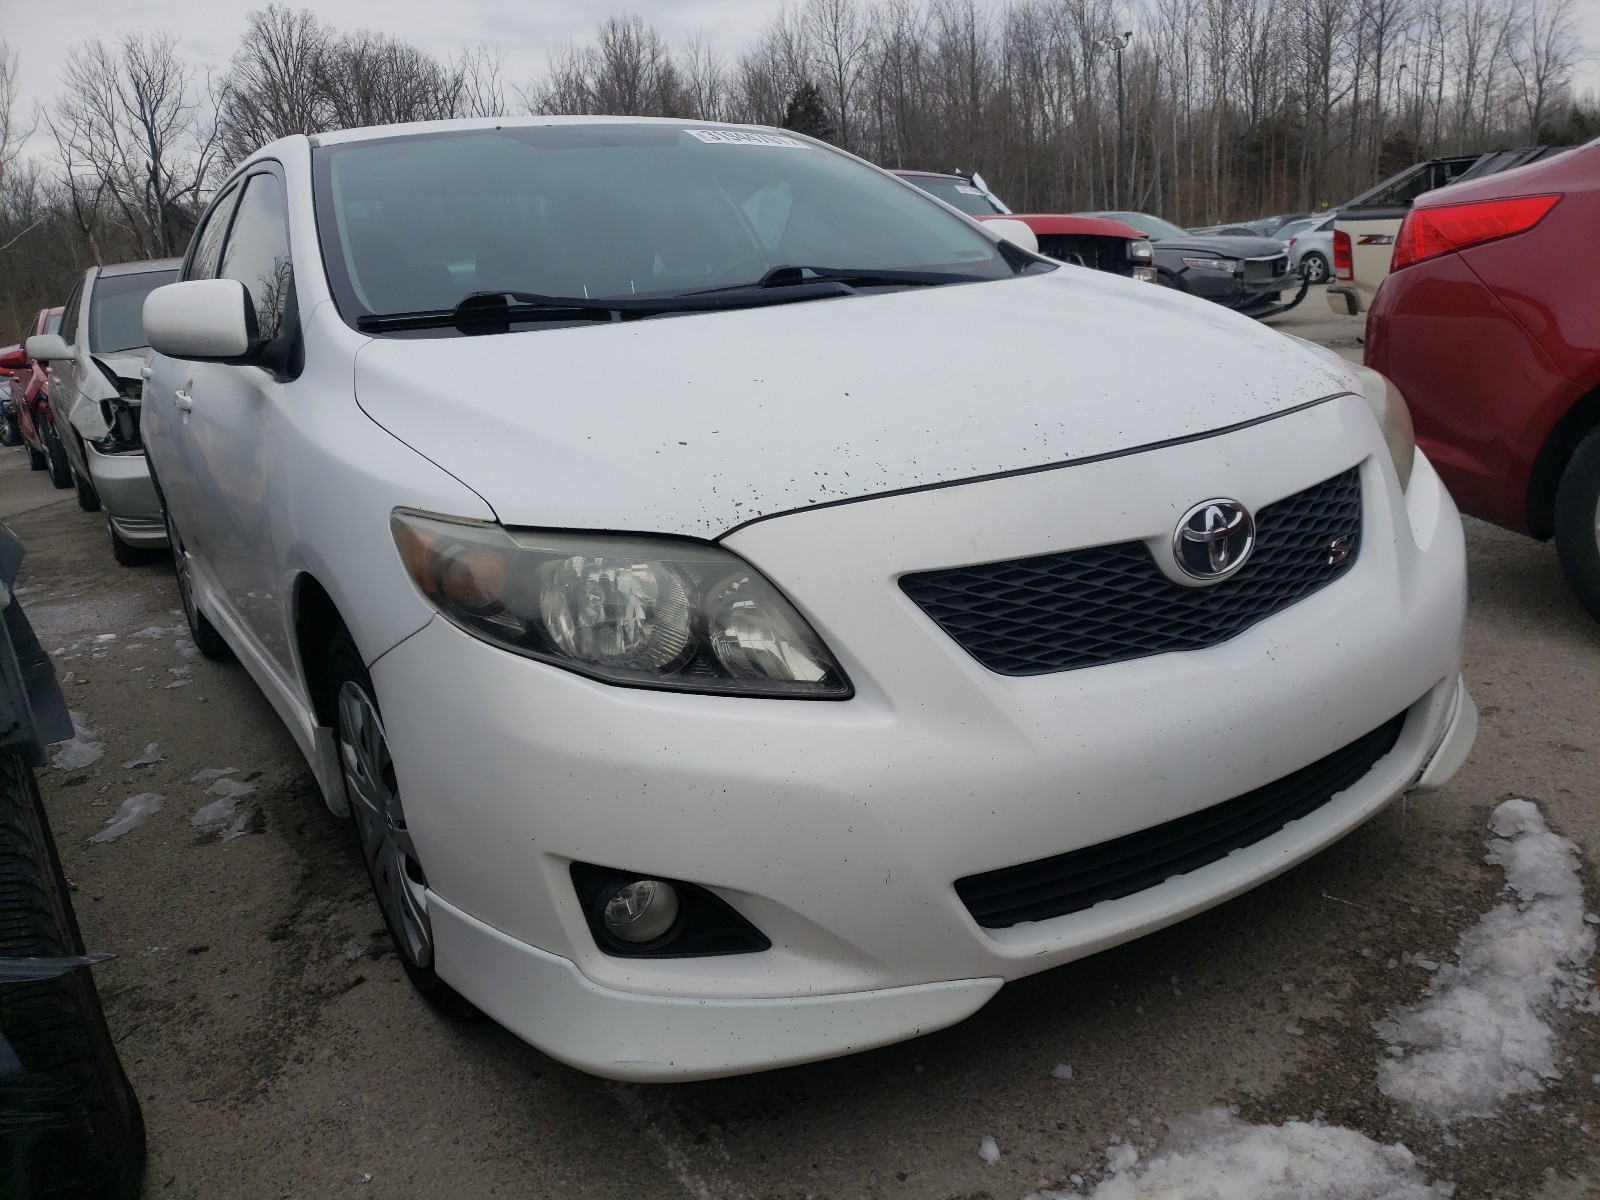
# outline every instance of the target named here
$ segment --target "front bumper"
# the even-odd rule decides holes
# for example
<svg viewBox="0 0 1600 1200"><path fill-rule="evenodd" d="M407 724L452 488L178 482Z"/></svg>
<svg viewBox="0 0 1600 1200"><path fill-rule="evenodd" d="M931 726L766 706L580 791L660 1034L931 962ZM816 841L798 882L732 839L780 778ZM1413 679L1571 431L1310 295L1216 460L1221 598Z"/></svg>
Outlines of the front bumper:
<svg viewBox="0 0 1600 1200"><path fill-rule="evenodd" d="M1364 402L1348 397L1227 435L1098 463L800 513L747 526L726 542L785 588L837 654L858 690L848 703L753 700L616 689L491 648L438 619L372 664L414 838L429 875L440 975L501 1023L552 1054L598 1074L634 1079L699 1078L845 1053L950 1024L983 1004L1001 982L1059 965L1168 925L1269 879L1358 827L1409 786L1441 784L1471 743L1459 677L1465 558L1456 511L1424 458L1403 497ZM996 676L967 656L894 585L900 573L1160 534L1194 498L1228 494L1255 508L1362 461L1365 508L1362 552L1349 573L1323 590L1213 648L1026 678ZM1400 740L1359 782L1268 838L1146 890L1065 916L999 929L981 929L955 893L955 880L1122 836L1216 804L1300 769L1402 712ZM596 948L569 882L572 860L696 882L713 890L772 939L770 951L708 959L614 959Z"/></svg>
<svg viewBox="0 0 1600 1200"><path fill-rule="evenodd" d="M132 546L143 548L160 548L167 544L163 513L150 472L146 455L141 452L106 454L98 450L92 442L86 440L83 444L90 476L111 524L121 538Z"/></svg>

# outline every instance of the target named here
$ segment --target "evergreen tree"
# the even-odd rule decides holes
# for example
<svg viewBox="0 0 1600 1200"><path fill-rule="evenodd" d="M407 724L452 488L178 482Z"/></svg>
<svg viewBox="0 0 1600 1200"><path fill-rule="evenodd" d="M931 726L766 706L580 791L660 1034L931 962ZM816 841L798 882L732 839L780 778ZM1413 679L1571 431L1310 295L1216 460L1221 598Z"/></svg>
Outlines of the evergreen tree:
<svg viewBox="0 0 1600 1200"><path fill-rule="evenodd" d="M798 132L825 142L832 142L836 135L819 90L814 83L808 81L802 84L786 106L782 127Z"/></svg>

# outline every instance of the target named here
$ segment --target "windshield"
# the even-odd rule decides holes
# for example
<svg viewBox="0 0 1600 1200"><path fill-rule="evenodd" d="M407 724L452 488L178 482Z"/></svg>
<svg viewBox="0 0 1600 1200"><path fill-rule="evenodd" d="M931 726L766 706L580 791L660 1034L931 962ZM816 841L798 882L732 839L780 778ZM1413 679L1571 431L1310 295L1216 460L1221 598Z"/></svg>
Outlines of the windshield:
<svg viewBox="0 0 1600 1200"><path fill-rule="evenodd" d="M1177 238L1182 239L1192 236L1184 229L1165 221L1146 214L1134 212L1102 212L1083 215L1106 217L1122 221L1140 231L1149 240L1153 242Z"/></svg>
<svg viewBox="0 0 1600 1200"><path fill-rule="evenodd" d="M142 328L142 314L145 297L156 288L176 281L177 269L110 276L102 275L95 282L89 314L89 348L92 354L111 353L145 347L148 343Z"/></svg>
<svg viewBox="0 0 1600 1200"><path fill-rule="evenodd" d="M349 323L370 315L449 310L475 291L586 299L678 296L714 288L753 287L775 267L789 265L852 271L938 271L976 280L1008 278L1017 272L992 241L964 221L880 173L826 147L786 134L663 124L589 122L412 135L319 148L314 165L318 229L329 280L341 313Z"/></svg>
<svg viewBox="0 0 1600 1200"><path fill-rule="evenodd" d="M1004 210L999 207L980 190L963 179L951 177L910 175L901 177L911 184L967 214L975 216L1004 215Z"/></svg>

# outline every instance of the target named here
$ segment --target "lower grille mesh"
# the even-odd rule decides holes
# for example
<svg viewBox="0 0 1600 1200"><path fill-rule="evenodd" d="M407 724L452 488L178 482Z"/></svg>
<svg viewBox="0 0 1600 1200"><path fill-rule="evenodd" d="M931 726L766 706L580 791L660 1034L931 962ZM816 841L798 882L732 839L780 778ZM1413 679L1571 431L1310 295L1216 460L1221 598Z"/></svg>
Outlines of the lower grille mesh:
<svg viewBox="0 0 1600 1200"><path fill-rule="evenodd" d="M1277 833L1289 823L1311 813L1367 774L1396 745L1407 714L1402 713L1362 738L1296 772L1250 792L1187 816L1086 848L961 879L954 884L958 895L981 927L998 928L1065 915L1153 887L1174 876L1193 871Z"/></svg>

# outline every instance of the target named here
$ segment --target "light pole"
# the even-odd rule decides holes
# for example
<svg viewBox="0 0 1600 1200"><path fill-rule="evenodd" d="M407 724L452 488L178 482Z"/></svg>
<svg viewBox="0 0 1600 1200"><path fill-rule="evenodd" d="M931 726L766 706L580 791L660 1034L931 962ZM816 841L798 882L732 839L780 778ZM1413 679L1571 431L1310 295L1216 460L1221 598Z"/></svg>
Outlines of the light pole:
<svg viewBox="0 0 1600 1200"><path fill-rule="evenodd" d="M1117 97L1117 131L1114 186L1115 200L1114 207L1120 211L1126 209L1125 152L1124 148L1125 134L1125 99L1122 54L1132 37L1132 31L1126 31L1120 35L1112 35L1107 41L1116 55Z"/></svg>

